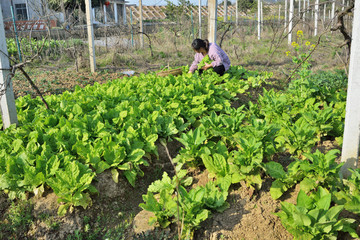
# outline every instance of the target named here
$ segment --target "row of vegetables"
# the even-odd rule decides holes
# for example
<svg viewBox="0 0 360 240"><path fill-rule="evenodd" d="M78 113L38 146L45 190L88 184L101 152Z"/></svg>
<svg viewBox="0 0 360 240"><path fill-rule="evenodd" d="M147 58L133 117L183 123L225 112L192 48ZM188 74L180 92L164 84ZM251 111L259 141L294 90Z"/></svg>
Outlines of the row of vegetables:
<svg viewBox="0 0 360 240"><path fill-rule="evenodd" d="M64 41L66 40L42 39L38 40L31 38L21 38L19 41L19 48L20 46L22 56L32 56L38 54L41 56L57 56L63 53L63 50L72 47L78 46L83 46L83 42L79 39L75 39ZM18 58L18 47L15 38L6 38L7 49L10 56L14 58Z"/></svg>
<svg viewBox="0 0 360 240"><path fill-rule="evenodd" d="M263 181L261 177L265 172L274 179L270 194L276 199L298 182L301 189L297 205L282 204L283 211L278 214L286 228L299 240L305 233L314 238L321 236L336 237L337 231L346 231L357 236L351 225L355 220L337 218L343 208L358 213L360 171L355 171L347 181L339 178L340 165L334 161L338 154L335 150L325 154L311 151L317 144L326 138L335 139L341 143L346 97L346 78L343 73L323 73L294 80L286 91L280 92L265 90L256 103L249 103L237 109L230 106L236 99L236 94L245 94L249 88L259 88L271 77L271 73L250 71L240 67L232 67L223 77L211 72L202 75L185 73L180 76L157 77L154 73L110 81L104 85L96 84L58 95L45 96L50 108L46 109L38 98L32 100L29 95L16 100L20 126L13 126L0 133L0 189L5 191L11 198L25 198L28 193L42 194L48 186L56 193L61 203L58 213L62 215L77 206L88 207L91 203L91 194L98 192L91 184L98 174L109 169L115 182L124 175L135 188L137 177L145 173L140 169L158 156L156 142L166 143L175 139L184 145L175 159L176 173L172 178L164 172L163 178L150 185L141 207L156 214L152 220L164 227L181 220L184 227L182 238L191 238L194 230L216 210L221 211L226 209L228 191L232 184L245 181L248 186L260 189ZM205 166L214 179L203 186L191 188L192 178L187 176L187 166ZM287 151L295 157L286 170L279 163L272 161L272 156ZM335 207L330 208L331 203L337 203Z"/></svg>

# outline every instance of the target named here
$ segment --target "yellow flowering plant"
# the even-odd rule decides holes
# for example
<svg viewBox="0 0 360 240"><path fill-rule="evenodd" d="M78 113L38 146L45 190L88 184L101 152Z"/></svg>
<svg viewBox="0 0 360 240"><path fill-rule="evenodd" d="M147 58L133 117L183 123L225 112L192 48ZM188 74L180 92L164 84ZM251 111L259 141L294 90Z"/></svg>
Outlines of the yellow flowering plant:
<svg viewBox="0 0 360 240"><path fill-rule="evenodd" d="M309 62L310 58L309 55L311 52L315 47L316 46L309 41L305 41L304 38L303 32L302 30L298 30L296 34L297 38L296 37L296 41L292 42L291 46L293 47L293 51L288 51L286 52L286 56L290 56L295 64L301 64L301 68L297 72L300 76L304 77L309 75L311 71L308 69L312 66ZM295 53L292 56L291 52Z"/></svg>

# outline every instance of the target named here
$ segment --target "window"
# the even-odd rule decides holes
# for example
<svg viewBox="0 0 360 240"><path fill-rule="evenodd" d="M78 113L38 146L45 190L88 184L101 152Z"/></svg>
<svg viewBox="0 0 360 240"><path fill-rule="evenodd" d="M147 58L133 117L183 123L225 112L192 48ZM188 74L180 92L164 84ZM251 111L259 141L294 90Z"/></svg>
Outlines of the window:
<svg viewBox="0 0 360 240"><path fill-rule="evenodd" d="M15 4L15 8L17 20L28 20L27 11L26 4Z"/></svg>

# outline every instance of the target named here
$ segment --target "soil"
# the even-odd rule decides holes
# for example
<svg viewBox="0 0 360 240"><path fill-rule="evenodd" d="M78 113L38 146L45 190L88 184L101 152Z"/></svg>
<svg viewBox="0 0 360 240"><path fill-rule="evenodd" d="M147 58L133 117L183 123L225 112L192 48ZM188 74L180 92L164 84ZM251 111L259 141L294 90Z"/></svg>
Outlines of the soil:
<svg viewBox="0 0 360 240"><path fill-rule="evenodd" d="M217 213L211 218L204 222L201 229L197 231L195 239L209 239L213 240L218 239L282 239L284 240L293 238L292 237L281 224L281 222L273 213L278 211L280 205L278 200L273 200L270 195L269 191L271 184L271 180L266 178L259 192L253 194L246 186L238 186L233 188L229 195L228 201L230 204L230 208L221 213ZM294 192L290 196L295 196L298 194Z"/></svg>
<svg viewBox="0 0 360 240"><path fill-rule="evenodd" d="M100 71L93 74L83 70L83 71L76 72L74 68L58 69L48 69L50 68L42 69L41 68L36 70L36 72L29 72L29 75L31 75L31 79L39 89L42 95L60 94L65 91L71 91L77 86L84 87L88 85L92 85L96 82L101 83L99 84L105 83L109 80L123 77L128 75L121 73L123 71ZM13 89L15 98L29 94L33 97L35 97L39 95L31 86L29 82L23 76L21 72L18 72L13 79Z"/></svg>

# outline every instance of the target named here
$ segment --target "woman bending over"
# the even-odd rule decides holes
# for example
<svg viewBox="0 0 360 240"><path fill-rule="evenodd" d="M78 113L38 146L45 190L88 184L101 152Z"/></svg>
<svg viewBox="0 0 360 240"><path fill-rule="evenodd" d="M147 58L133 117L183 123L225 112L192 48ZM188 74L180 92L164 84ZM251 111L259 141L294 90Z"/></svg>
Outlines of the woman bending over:
<svg viewBox="0 0 360 240"><path fill-rule="evenodd" d="M200 74L204 71L210 68L213 68L215 72L219 74L221 77L229 68L231 63L229 58L225 52L215 43L210 43L206 38L205 40L199 39L195 39L192 43L192 47L195 52L194 60L191 66L190 65L189 73L193 73L198 67L198 65L207 54L212 62L211 64L206 63L204 67L201 69L199 69Z"/></svg>

